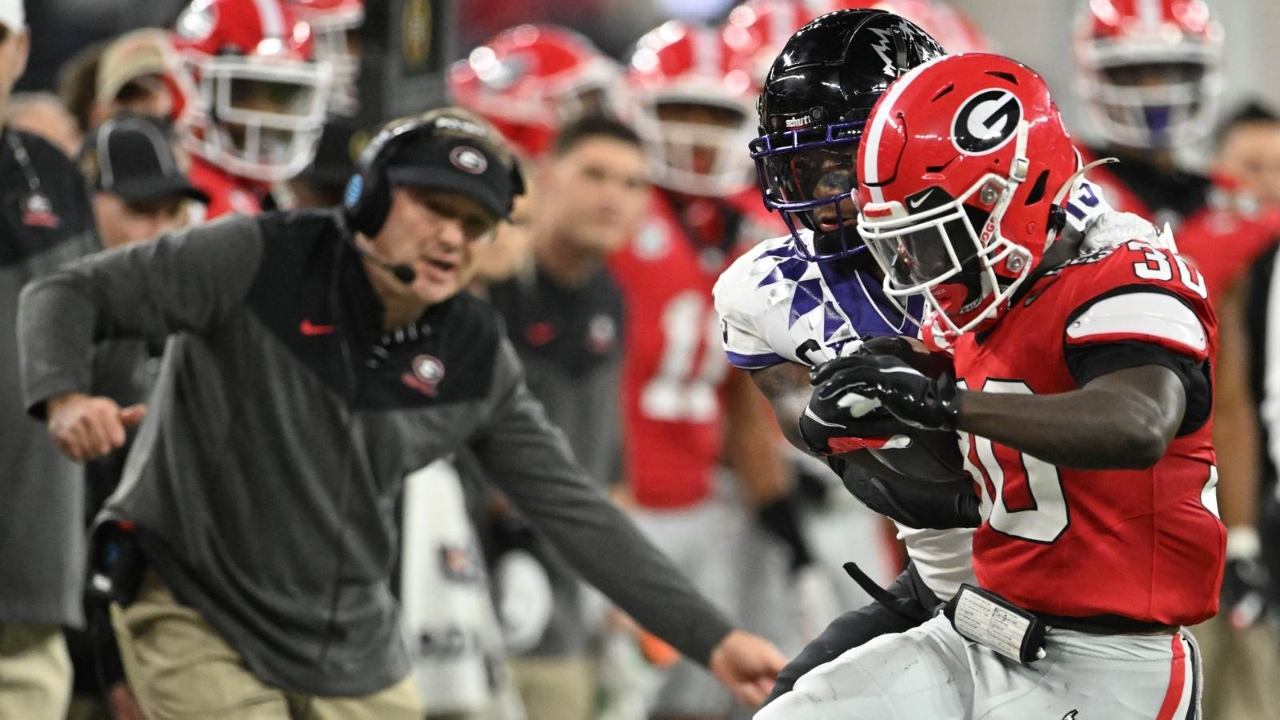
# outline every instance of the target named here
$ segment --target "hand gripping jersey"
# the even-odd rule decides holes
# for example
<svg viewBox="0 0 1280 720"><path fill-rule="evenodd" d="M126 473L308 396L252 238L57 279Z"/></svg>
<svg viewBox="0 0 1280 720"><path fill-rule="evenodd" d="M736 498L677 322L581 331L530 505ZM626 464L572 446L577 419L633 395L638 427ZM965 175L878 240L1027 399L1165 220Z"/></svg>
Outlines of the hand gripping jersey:
<svg viewBox="0 0 1280 720"><path fill-rule="evenodd" d="M1201 275L1181 256L1135 240L1068 263L1033 282L989 333L964 335L955 346L956 371L965 388L987 392L1051 394L1074 390L1094 378L1124 368L1176 359L1204 375L1199 385L1189 384L1186 418L1162 459L1146 470L1081 470L1054 466L972 434L960 433L967 468L982 489L984 522L973 538L974 568L981 585L1032 611L1075 617L1110 615L1171 625L1199 623L1216 613L1225 551L1225 530L1217 518L1208 361L1216 352L1216 319Z"/></svg>
<svg viewBox="0 0 1280 720"><path fill-rule="evenodd" d="M651 219L625 247L610 257L609 268L623 292L625 313L623 370L624 472L637 502L643 507L666 509L690 507L709 496L722 447L721 392L728 368L719 346L719 331L710 293L716 278L749 238L761 237L759 225L743 213L724 212L724 244L705 244L692 238L665 194L655 191ZM735 197L725 201L735 210L750 211L750 204Z"/></svg>

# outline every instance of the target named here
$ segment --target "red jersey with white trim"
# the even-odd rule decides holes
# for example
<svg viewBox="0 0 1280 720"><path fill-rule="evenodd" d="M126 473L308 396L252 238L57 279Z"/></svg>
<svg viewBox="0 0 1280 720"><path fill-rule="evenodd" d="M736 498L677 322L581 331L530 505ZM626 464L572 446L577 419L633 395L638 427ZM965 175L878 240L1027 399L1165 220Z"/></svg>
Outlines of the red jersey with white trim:
<svg viewBox="0 0 1280 720"><path fill-rule="evenodd" d="M266 194L266 188L262 183L230 175L200 157L192 157L188 178L196 188L206 193L210 199L202 217L193 219L192 225L202 221L212 220L228 214L238 214L253 216L262 213L262 199Z"/></svg>
<svg viewBox="0 0 1280 720"><path fill-rule="evenodd" d="M623 372L624 474L638 505L661 509L687 508L700 503L710 495L722 448L722 389L729 367L722 349L718 317L713 305L712 289L721 272L748 246L778 229L766 229L735 211L753 209L748 199L696 200L681 219L671 200L661 191L655 191L648 222L609 262L610 269L623 294L625 311ZM710 243L692 235L701 228L700 236L714 238ZM753 205L762 205L756 192Z"/></svg>
<svg viewBox="0 0 1280 720"><path fill-rule="evenodd" d="M1198 427L1183 428L1154 467L1143 470L1081 470L1055 466L972 434L960 432L967 468L982 489L984 522L973 539L974 567L979 583L1029 610L1064 616L1116 615L1140 621L1191 625L1216 614L1225 552L1225 530L1216 514L1216 471L1208 398L1203 396L1204 420ZM1068 353L1135 347L1113 345L1120 342L1153 344L1184 358L1207 376L1207 360L1216 354L1217 323L1200 273L1179 255L1133 240L1115 248L1076 260L1036 280L987 334L965 334L954 347L957 376L967 388L989 392L1052 394L1079 389L1068 364Z"/></svg>

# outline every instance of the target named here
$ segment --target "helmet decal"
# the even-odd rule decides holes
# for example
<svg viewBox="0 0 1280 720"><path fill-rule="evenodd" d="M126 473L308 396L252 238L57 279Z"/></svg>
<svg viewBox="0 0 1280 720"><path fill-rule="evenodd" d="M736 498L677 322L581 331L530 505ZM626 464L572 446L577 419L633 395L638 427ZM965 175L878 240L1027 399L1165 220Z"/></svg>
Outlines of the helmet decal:
<svg viewBox="0 0 1280 720"><path fill-rule="evenodd" d="M961 105L954 118L952 125L952 140L957 149L966 154L978 155L995 151L1013 138L1022 119L1022 106L1016 95L1005 88L983 90L973 95Z"/></svg>

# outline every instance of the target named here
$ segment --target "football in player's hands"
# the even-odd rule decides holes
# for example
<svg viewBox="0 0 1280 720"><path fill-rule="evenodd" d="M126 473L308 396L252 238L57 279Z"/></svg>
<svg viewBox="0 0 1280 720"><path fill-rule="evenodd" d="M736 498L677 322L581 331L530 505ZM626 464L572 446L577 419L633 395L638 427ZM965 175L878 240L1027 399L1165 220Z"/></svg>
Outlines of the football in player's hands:
<svg viewBox="0 0 1280 720"><path fill-rule="evenodd" d="M870 442L859 443L845 438L832 438L830 453L835 454L866 448L882 464L901 475L917 480L933 482L950 482L967 476L964 470L956 432L948 430L930 430L911 427L897 419L877 401L850 393L843 397L828 399L845 412L840 424L854 438L872 438ZM852 357L887 356L899 359L929 379L955 373L949 354L930 352L920 340L902 336L884 336L868 339L853 353ZM830 377L832 367L824 366L815 371L815 380Z"/></svg>

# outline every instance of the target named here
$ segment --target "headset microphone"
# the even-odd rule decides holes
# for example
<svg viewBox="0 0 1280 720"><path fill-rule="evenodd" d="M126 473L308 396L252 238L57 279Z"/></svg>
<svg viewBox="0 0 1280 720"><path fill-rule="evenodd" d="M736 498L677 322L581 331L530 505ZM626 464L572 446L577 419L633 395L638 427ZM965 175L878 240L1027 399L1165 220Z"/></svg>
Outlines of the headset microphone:
<svg viewBox="0 0 1280 720"><path fill-rule="evenodd" d="M416 273L410 264L394 264L385 262L372 255L368 250L360 247L353 242L356 249L362 256L376 265L388 271L400 282L406 285L412 284L416 278Z"/></svg>
<svg viewBox="0 0 1280 720"><path fill-rule="evenodd" d="M360 255L367 260L389 272L400 282L406 285L412 284L416 278L416 271L408 264L395 264L386 262L377 257L358 243L353 233L347 225L346 219L339 214L338 218L342 236L348 245Z"/></svg>

